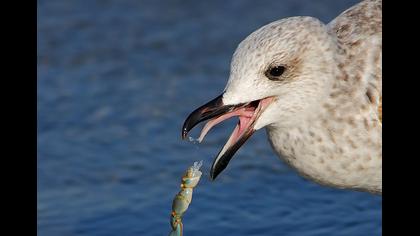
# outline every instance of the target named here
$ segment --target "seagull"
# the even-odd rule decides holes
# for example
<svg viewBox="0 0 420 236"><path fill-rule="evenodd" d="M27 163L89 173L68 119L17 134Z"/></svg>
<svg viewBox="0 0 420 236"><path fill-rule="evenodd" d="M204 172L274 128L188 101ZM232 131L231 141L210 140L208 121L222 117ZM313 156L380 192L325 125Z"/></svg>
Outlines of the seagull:
<svg viewBox="0 0 420 236"><path fill-rule="evenodd" d="M303 177L325 186L366 192L382 195L382 0L365 0L346 10L326 25L314 17L302 16L286 18L268 24L253 32L238 45L232 57L229 80L222 94L194 111L186 118L182 130L182 139L186 138L190 130L200 122L207 121L198 140L201 142L209 130L217 124L232 117L238 117L239 121L226 143L214 159L210 172L212 181L225 169L235 153L249 138L257 130L265 128L270 143L276 154Z"/></svg>

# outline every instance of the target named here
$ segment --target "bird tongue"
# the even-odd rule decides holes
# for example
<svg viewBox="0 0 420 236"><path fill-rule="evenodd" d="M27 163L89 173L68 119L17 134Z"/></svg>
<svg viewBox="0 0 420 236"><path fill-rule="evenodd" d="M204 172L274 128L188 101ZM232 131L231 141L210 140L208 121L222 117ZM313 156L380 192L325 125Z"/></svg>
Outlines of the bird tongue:
<svg viewBox="0 0 420 236"><path fill-rule="evenodd" d="M223 115L211 120L204 126L198 139L199 142L201 143L208 131L217 124L232 117L237 116L239 117L239 121L234 130L230 139L233 140L238 140L240 136L244 133L244 131L248 129L251 123L252 119L254 119L255 109L254 107L244 107L239 109Z"/></svg>

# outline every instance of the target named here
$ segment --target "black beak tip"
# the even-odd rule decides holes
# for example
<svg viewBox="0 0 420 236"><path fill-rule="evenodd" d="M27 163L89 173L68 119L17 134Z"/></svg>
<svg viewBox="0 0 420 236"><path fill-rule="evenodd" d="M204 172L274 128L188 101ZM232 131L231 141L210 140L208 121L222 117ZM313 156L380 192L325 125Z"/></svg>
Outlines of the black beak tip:
<svg viewBox="0 0 420 236"><path fill-rule="evenodd" d="M187 137L189 131L194 128L197 124L201 122L218 116L225 113L230 110L233 106L224 106L222 101L223 95L223 94L217 97L209 102L203 105L192 112L186 119L183 124L181 137L184 139Z"/></svg>
<svg viewBox="0 0 420 236"><path fill-rule="evenodd" d="M212 169L210 172L210 179L211 181L215 181L216 177L220 174L218 173L217 173Z"/></svg>
<svg viewBox="0 0 420 236"><path fill-rule="evenodd" d="M210 171L210 179L213 181L217 178L222 171L226 168L227 164L228 163L226 163L222 161L223 162L213 163L213 164Z"/></svg>

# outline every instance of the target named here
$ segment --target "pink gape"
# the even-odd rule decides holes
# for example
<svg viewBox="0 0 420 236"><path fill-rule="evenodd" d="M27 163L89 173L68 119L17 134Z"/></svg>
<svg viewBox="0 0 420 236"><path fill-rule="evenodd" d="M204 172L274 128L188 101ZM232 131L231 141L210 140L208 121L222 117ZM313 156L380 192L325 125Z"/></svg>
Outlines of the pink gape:
<svg viewBox="0 0 420 236"><path fill-rule="evenodd" d="M229 140L238 140L241 135L245 133L251 126L251 125L261 113L259 111L264 110L267 106L273 99L272 97L268 97L268 98L260 100L257 107L249 106L243 107L238 109L231 112L210 120L206 124L203 128L198 139L200 144L210 129L219 123L232 117L238 116L239 121L234 130Z"/></svg>

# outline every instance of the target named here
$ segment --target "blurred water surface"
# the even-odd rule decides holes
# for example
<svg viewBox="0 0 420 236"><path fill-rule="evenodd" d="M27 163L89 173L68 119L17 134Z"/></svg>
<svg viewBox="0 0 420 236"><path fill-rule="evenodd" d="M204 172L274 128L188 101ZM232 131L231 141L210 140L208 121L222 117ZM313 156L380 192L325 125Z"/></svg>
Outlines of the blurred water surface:
<svg viewBox="0 0 420 236"><path fill-rule="evenodd" d="M212 130L202 145L196 145L180 140L180 130L183 120L192 110L220 93L228 79L230 58L238 43L250 33L264 24L287 16L310 15L327 22L358 1L271 0L257 1L221 0L209 1L187 0L158 1L62 0L49 1L39 0L38 5L38 236L54 236L90 235L95 236L167 235L169 231L169 216L172 199L179 189L180 178L186 168L197 160L204 159L204 175L194 194L194 200L184 218L185 235L381 235L381 197L359 192L342 191L318 186L301 178L278 159L269 146L264 130L256 133L236 155L226 171L214 182L209 181L208 170L212 160L227 139L235 121L230 121Z"/></svg>

